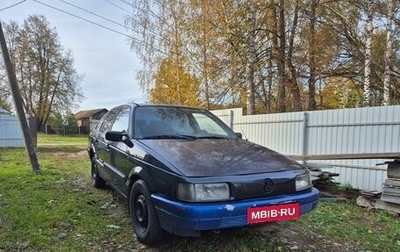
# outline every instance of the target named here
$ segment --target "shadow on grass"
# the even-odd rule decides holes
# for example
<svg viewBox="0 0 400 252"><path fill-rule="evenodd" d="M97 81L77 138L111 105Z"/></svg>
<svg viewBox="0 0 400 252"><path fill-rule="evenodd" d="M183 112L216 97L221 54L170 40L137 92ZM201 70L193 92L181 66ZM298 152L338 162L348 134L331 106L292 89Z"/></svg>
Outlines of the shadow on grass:
<svg viewBox="0 0 400 252"><path fill-rule="evenodd" d="M199 237L183 237L164 232L164 238L158 243L153 245L145 245L138 242L132 229L132 239L136 247L140 251L227 251L258 251L252 248L263 248L259 251L273 251L277 248L284 248L285 244L279 239L279 233L282 227L273 223L266 225L256 225L248 227L235 228L207 231L203 231ZM108 186L99 190L111 196L112 200L103 205L104 213L109 216L119 216L118 218L126 220L123 224L126 227L132 228L131 220L128 208L128 201L122 197L110 187ZM119 205L119 209L111 207L113 204Z"/></svg>
<svg viewBox="0 0 400 252"><path fill-rule="evenodd" d="M254 251L260 251L254 248L263 248L262 251L275 251L276 249L285 247L285 245L278 239L279 235L276 227L272 224L271 232L261 234L258 230L256 226L241 228L234 228L211 231L203 231L200 237L181 237L170 234L166 234L163 240L159 244L151 246L151 248L157 251Z"/></svg>
<svg viewBox="0 0 400 252"><path fill-rule="evenodd" d="M39 153L76 153L84 151L86 152L86 148L81 146L65 145L56 146L58 145L49 145L47 146L41 146L37 147L36 151Z"/></svg>

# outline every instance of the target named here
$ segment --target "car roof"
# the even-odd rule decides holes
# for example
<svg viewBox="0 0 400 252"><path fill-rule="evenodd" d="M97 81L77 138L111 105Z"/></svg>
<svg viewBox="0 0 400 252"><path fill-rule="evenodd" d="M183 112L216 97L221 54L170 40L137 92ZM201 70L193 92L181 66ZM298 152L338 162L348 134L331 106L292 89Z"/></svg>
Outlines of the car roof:
<svg viewBox="0 0 400 252"><path fill-rule="evenodd" d="M129 104L124 104L134 107L171 107L182 108L186 108L202 110L206 110L207 109L197 107L182 105L167 104L163 104L145 103L127 103Z"/></svg>

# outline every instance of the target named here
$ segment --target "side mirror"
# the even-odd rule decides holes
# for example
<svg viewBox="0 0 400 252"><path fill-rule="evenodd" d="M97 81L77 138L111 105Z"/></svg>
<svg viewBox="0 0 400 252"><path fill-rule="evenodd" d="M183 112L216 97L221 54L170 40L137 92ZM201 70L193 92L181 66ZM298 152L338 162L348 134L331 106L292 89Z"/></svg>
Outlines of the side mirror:
<svg viewBox="0 0 400 252"><path fill-rule="evenodd" d="M126 144L130 148L134 146L132 141L131 141L129 136L127 133L118 131L107 131L105 135L105 139L111 141L122 142Z"/></svg>

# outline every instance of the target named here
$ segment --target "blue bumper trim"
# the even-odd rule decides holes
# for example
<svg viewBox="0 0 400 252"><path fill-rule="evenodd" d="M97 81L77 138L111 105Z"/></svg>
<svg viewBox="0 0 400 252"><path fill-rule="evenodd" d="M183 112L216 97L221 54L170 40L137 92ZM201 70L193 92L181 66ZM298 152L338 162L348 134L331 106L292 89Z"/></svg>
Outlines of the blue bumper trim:
<svg viewBox="0 0 400 252"><path fill-rule="evenodd" d="M183 236L195 236L200 235L200 231L245 226L247 225L247 208L254 207L264 206L294 202L300 203L300 213L303 214L313 210L317 205L319 197L319 192L316 188L311 188L301 192L267 198L262 198L247 200L235 201L223 203L188 203L172 201L158 195L152 195L152 199L156 210L161 227L169 232Z"/></svg>

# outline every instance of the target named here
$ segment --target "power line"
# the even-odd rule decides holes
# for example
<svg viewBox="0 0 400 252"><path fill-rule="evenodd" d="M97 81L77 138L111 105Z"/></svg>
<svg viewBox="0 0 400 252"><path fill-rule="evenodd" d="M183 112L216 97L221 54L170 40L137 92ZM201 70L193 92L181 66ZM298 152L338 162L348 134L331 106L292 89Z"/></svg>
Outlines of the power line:
<svg viewBox="0 0 400 252"><path fill-rule="evenodd" d="M130 14L132 13L127 10L112 2L108 0L105 0L105 1L121 10L127 12L129 14Z"/></svg>
<svg viewBox="0 0 400 252"><path fill-rule="evenodd" d="M26 1L27 0L23 0L7 7L5 7L1 9L0 8L0 12L13 7L18 5Z"/></svg>
<svg viewBox="0 0 400 252"><path fill-rule="evenodd" d="M139 42L140 44L140 41L139 41L133 37L126 34L110 28L100 24L87 19L71 13L58 8L42 2L37 0L33 0L33 1L45 6L61 12L74 17L82 20L92 24L108 30L112 32L116 33L131 39Z"/></svg>
<svg viewBox="0 0 400 252"><path fill-rule="evenodd" d="M86 9L73 4L66 2L68 1L63 0L59 0L59 1L74 7L78 9L86 12L91 14L95 16L103 19L107 21L120 26L124 28L134 32L136 33L140 33L139 31L127 26L123 25L122 24L107 18L96 13L92 11L90 11ZM158 36L160 35L155 34L152 32L150 32L154 37ZM137 39L136 40L136 41L143 44L144 42ZM109 3L111 3L110 1Z"/></svg>
<svg viewBox="0 0 400 252"><path fill-rule="evenodd" d="M117 25L127 29L131 29L132 31L132 29L123 25L122 24L107 18L93 12L85 9L83 8L63 0L58 0L64 3L69 5L86 12L91 14L102 19Z"/></svg>
<svg viewBox="0 0 400 252"><path fill-rule="evenodd" d="M119 0L122 2L130 6L131 6L131 3L128 2L124 0Z"/></svg>
<svg viewBox="0 0 400 252"><path fill-rule="evenodd" d="M97 26L110 31L126 37L139 44L145 44L144 40L140 40L122 32L113 29L103 25L90 20L74 14L53 6L46 3L44 3L38 0L32 0L37 3L66 14L79 19ZM125 26L121 24L109 19L90 11L84 9L78 6L74 5L62 0L58 0L64 3L87 12L98 17L118 25L123 27L129 29L134 32L138 32L131 28ZM2 11L16 6L22 3L27 1L28 0L23 0L7 7L0 9L0 11ZM164 53L163 51L153 46L153 49L158 52ZM121 0L122 1L126 4L130 4L128 2ZM108 2L118 7L120 6L118 6L106 0Z"/></svg>

